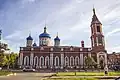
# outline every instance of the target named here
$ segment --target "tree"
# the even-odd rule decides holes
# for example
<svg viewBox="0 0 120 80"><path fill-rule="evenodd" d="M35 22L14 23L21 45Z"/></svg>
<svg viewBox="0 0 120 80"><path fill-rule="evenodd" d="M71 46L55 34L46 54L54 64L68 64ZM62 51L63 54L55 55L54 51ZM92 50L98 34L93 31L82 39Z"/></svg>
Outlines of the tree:
<svg viewBox="0 0 120 80"><path fill-rule="evenodd" d="M4 59L3 61L4 55L3 53L0 53L0 65L2 68L3 65L3 63Z"/></svg>
<svg viewBox="0 0 120 80"><path fill-rule="evenodd" d="M9 62L8 58L6 57L8 56L4 56L3 59L2 65L4 66L8 66Z"/></svg>
<svg viewBox="0 0 120 80"><path fill-rule="evenodd" d="M4 53L8 48L8 44L2 43L0 41L0 53Z"/></svg>
<svg viewBox="0 0 120 80"><path fill-rule="evenodd" d="M5 68L6 66L9 70L9 66L10 67L14 68L15 66L16 64L17 66L17 60L18 54L13 53L9 54L7 54L1 53L0 56L0 66Z"/></svg>
<svg viewBox="0 0 120 80"><path fill-rule="evenodd" d="M17 60L18 54L12 53L10 56L10 65L13 69L17 63Z"/></svg>
<svg viewBox="0 0 120 80"><path fill-rule="evenodd" d="M92 57L88 56L85 60L85 63L88 67L89 68L95 67L93 66L97 64L96 63Z"/></svg>

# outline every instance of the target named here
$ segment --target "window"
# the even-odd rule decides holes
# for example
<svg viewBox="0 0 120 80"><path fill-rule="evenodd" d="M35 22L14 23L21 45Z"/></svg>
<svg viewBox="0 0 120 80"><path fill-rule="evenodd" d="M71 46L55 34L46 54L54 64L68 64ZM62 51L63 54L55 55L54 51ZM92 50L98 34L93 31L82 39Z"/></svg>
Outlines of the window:
<svg viewBox="0 0 120 80"><path fill-rule="evenodd" d="M63 51L63 48L61 48L61 51Z"/></svg>
<svg viewBox="0 0 120 80"><path fill-rule="evenodd" d="M19 48L22 50L23 50L23 48Z"/></svg>
<svg viewBox="0 0 120 80"><path fill-rule="evenodd" d="M53 48L51 48L51 51L53 51Z"/></svg>
<svg viewBox="0 0 120 80"><path fill-rule="evenodd" d="M34 48L31 48L31 50L34 50Z"/></svg>
<svg viewBox="0 0 120 80"><path fill-rule="evenodd" d="M95 45L97 43L96 40L97 40L97 36L96 38L93 38Z"/></svg>
<svg viewBox="0 0 120 80"><path fill-rule="evenodd" d="M97 32L100 32L100 26L97 26Z"/></svg>
<svg viewBox="0 0 120 80"><path fill-rule="evenodd" d="M70 50L71 51L74 49L71 47Z"/></svg>
<svg viewBox="0 0 120 80"><path fill-rule="evenodd" d="M82 51L82 48L80 48L80 51Z"/></svg>
<svg viewBox="0 0 120 80"><path fill-rule="evenodd" d="M42 48L41 46L40 50L44 50L43 46Z"/></svg>
<svg viewBox="0 0 120 80"><path fill-rule="evenodd" d="M98 43L102 44L102 37L98 37Z"/></svg>

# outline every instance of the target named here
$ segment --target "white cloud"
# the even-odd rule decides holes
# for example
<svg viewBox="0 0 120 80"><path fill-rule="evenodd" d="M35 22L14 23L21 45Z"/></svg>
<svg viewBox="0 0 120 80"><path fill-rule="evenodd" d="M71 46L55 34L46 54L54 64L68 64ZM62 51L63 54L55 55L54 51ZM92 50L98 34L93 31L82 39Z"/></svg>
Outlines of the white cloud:
<svg viewBox="0 0 120 80"><path fill-rule="evenodd" d="M44 22L46 18L48 26L48 31L51 35L54 38L57 32L58 32L63 44L74 44L72 45L79 43L81 39L87 41L86 44L90 43L89 38L85 37L86 35L89 36L90 30L90 24L92 16L92 8L94 3L96 9L96 13L99 19L104 23L105 35L106 39L108 39L108 37L120 31L119 25L120 25L119 21L120 19L119 15L120 13L119 8L120 10L120 6L118 5L120 2L120 1L116 0L117 1L111 0L98 0L100 1L92 0L70 0L68 1L64 0L60 0L61 2L62 3L56 3L59 1L53 0L51 0L50 3L46 2L48 0L45 0L42 2L35 3L33 6L32 2L33 3L37 0L21 0L23 1L21 5L23 6L23 9L20 9L14 6L11 8L8 7L8 14L3 15L7 17L7 19L2 22L5 22L8 27L11 23L10 28L12 25L14 30L10 33L5 35L5 39L10 41L10 44L14 49L15 50L21 46L25 43L25 39L28 35L30 31L34 39L38 41L38 38L39 34L43 32ZM119 23L115 26L111 25L111 24ZM119 35L118 34L116 39L117 39ZM16 23L17 19L19 21ZM20 5L15 5L17 6L19 6ZM111 50L109 49L108 49L109 51ZM13 15L16 14L18 15ZM2 26L5 27L7 26ZM77 35L80 34L79 36ZM44 5L43 3L44 1ZM30 2L30 6L29 4ZM102 4L102 8L101 6ZM117 21L116 19L117 17Z"/></svg>
<svg viewBox="0 0 120 80"><path fill-rule="evenodd" d="M114 29L106 34L106 37L112 36L114 33L120 32L120 28L116 28L118 29Z"/></svg>
<svg viewBox="0 0 120 80"><path fill-rule="evenodd" d="M113 47L114 46L110 47L107 48L108 52L109 53L116 52L120 52L120 46L115 46Z"/></svg>

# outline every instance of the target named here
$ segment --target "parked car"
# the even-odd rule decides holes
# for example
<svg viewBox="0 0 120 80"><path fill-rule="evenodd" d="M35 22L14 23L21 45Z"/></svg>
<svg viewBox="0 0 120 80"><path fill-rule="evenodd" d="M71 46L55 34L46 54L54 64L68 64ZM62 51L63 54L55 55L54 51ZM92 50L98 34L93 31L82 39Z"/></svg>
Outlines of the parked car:
<svg viewBox="0 0 120 80"><path fill-rule="evenodd" d="M23 68L23 71L26 72L35 72L37 70L30 68Z"/></svg>

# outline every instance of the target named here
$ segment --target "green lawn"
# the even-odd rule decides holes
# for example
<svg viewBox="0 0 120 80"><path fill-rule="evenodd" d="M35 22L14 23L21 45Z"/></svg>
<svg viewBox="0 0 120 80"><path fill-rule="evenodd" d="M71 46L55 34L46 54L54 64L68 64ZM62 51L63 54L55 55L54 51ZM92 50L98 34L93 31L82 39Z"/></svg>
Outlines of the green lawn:
<svg viewBox="0 0 120 80"><path fill-rule="evenodd" d="M0 71L0 76L7 75L13 72L5 71Z"/></svg>
<svg viewBox="0 0 120 80"><path fill-rule="evenodd" d="M54 78L56 79L50 78L48 79L43 79L46 80L97 80L99 79L89 78L56 78L58 79Z"/></svg>
<svg viewBox="0 0 120 80"><path fill-rule="evenodd" d="M76 76L104 76L104 72L76 72ZM60 72L55 75L59 76L75 76L75 72ZM120 76L120 72L108 72L108 76Z"/></svg>

